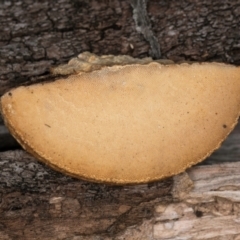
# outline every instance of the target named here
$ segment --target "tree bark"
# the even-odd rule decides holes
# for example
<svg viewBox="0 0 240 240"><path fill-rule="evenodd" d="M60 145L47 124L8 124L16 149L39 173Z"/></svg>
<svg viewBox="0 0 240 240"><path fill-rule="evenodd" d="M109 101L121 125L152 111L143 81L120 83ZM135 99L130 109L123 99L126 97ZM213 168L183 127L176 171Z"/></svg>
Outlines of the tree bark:
<svg viewBox="0 0 240 240"><path fill-rule="evenodd" d="M0 153L0 239L8 240L19 239L85 239L203 239L240 239L239 220L239 187L240 128L239 124L220 149L201 165L196 166L176 177L149 184L116 187L82 181L65 176L48 168L22 150L13 150ZM49 69L54 66L65 62L84 51L89 51L99 55L106 54L126 54L135 57L157 56L157 49L161 50L162 57L177 61L187 60L206 61L219 61L238 65L240 61L239 29L240 25L240 0L222 1L173 0L169 1L149 0L146 7L137 5L136 1L112 0L95 1L91 0L63 0L59 1L37 0L0 1L0 20L1 24L0 39L0 95L13 87L52 79ZM6 141L6 129L0 125L0 148ZM144 15L145 21L139 21L138 12Z"/></svg>
<svg viewBox="0 0 240 240"><path fill-rule="evenodd" d="M0 95L9 88L29 82L41 81L49 75L49 68L60 63L65 63L72 57L84 51L89 51L98 55L107 54L125 54L137 57L153 56L149 42L145 38L141 33L152 32L153 36L158 41L163 58L175 60L218 61L240 64L239 27L240 6L239 0L221 1L174 0L170 1L149 0L147 4L148 22L138 22L137 26L134 21L133 10L130 3L135 1L119 0L104 0L100 1L90 0L62 0L57 2L46 0L21 0L17 1L0 1L0 19L1 23L0 42L0 69L1 73L0 80ZM140 9L134 9L136 13ZM149 28L145 24L150 24Z"/></svg>

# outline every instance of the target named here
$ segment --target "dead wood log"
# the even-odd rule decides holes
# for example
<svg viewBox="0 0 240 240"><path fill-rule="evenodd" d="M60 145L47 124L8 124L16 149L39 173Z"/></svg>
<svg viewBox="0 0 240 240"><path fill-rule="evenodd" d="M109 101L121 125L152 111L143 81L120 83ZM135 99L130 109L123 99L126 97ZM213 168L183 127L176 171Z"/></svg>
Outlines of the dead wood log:
<svg viewBox="0 0 240 240"><path fill-rule="evenodd" d="M153 56L149 44L155 39L153 45L158 42L160 46L162 57L177 60L218 61L240 64L239 30L239 19L240 11L239 0L223 1L176 0L170 1L148 0L147 5L149 21L142 23L135 24L133 17L133 10L130 4L136 1L124 0L103 1L87 0L63 0L56 2L47 0L39 1L27 0L29 1L18 0L20 1L0 1L0 20L1 24L0 39L0 95L10 88L27 82L31 83L42 80L49 76L49 67L65 63L71 58L84 51L89 51L98 55L107 54L125 54L137 57ZM151 33L149 43L140 32ZM135 13L140 11L134 8ZM146 26L147 22L150 26Z"/></svg>
<svg viewBox="0 0 240 240"><path fill-rule="evenodd" d="M239 146L240 130L239 125L222 147L207 160L206 165L194 167L183 174L172 179L144 185L115 187L81 181L56 173L38 162L22 150L0 152L0 240L19 239L85 239L180 239L239 239L239 179L238 174L240 167L238 162L240 154ZM129 1L106 0L102 1L85 0L37 1L30 0L29 1L0 1L0 19L1 23L0 40L0 95L12 87L42 81L49 77L49 67L67 62L70 58L85 50L98 54L125 54L137 57L145 57L152 54L149 42L135 28L144 26L135 24L133 17L133 10ZM240 0L227 1L187 0L160 1L150 0L146 4L151 26L148 26L158 41L161 51L162 57L174 60L217 61L240 64L239 30ZM0 134L0 143L4 140ZM211 165L219 161L223 163Z"/></svg>
<svg viewBox="0 0 240 240"><path fill-rule="evenodd" d="M239 221L240 181L239 177L240 163L234 160L238 160L240 156L239 144L240 136L240 124L234 131L220 149L216 152L202 165L191 168L187 172L170 179L149 184L117 187L91 183L74 179L53 171L39 162L22 150L9 151L0 153L0 164L1 168L0 179L0 239L123 239L173 239L179 239L178 237L193 239L213 239L208 236L220 238L228 235L230 239L240 234L238 225ZM218 164L216 157L220 159Z"/></svg>

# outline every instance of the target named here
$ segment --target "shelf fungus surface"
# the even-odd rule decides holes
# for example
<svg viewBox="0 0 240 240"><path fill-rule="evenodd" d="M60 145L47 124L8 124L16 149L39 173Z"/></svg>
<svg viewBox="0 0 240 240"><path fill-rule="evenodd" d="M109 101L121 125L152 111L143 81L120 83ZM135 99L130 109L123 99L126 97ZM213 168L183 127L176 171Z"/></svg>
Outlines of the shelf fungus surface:
<svg viewBox="0 0 240 240"><path fill-rule="evenodd" d="M3 95L1 99L1 111L5 122L12 134L26 150L43 162L64 173L83 179L114 184L142 183L157 180L177 174L189 167L203 160L218 148L237 123L240 110L240 68L234 66L217 63L165 64L154 62L143 64L130 64L106 67L86 73L82 72L54 82L16 88Z"/></svg>

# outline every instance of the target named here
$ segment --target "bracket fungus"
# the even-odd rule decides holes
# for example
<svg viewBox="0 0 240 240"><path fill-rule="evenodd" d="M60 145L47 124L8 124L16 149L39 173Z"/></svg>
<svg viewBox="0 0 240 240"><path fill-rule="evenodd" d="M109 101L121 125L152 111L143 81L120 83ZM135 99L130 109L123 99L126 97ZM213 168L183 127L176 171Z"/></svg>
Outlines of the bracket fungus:
<svg viewBox="0 0 240 240"><path fill-rule="evenodd" d="M12 134L26 150L43 162L57 170L75 177L93 181L117 184L141 183L157 180L178 174L187 168L203 160L218 148L237 123L240 111L240 67L218 63L185 63L179 64L151 62L130 63L106 66L86 72L81 72L53 82L15 88L1 97L1 111L5 122Z"/></svg>

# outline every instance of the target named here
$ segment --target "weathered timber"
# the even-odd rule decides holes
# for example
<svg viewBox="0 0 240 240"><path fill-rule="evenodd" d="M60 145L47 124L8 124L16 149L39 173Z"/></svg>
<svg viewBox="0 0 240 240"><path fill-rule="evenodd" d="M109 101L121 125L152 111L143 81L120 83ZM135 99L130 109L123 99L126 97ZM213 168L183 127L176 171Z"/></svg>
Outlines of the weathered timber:
<svg viewBox="0 0 240 240"><path fill-rule="evenodd" d="M80 181L55 172L38 162L24 151L20 150L0 152L0 240L54 239L91 240L129 239L133 240L160 239L240 239L239 224L239 183L240 135L239 124L220 149L216 152L202 165L193 167L183 174L167 180L149 184L117 187ZM144 26L135 24L130 0L111 1L77 0L48 1L48 0L0 1L0 95L11 88L21 85L44 81L47 77L51 79L49 69L53 66L65 63L85 50L98 54L126 54L135 57L153 57L150 44L141 33ZM239 65L240 61L239 31L240 23L240 0L218 1L176 0L170 1L148 0L146 10L151 24L149 28L156 38L161 50L162 57L174 60L217 61ZM4 138L0 134L0 145Z"/></svg>
<svg viewBox="0 0 240 240"><path fill-rule="evenodd" d="M196 166L190 169L185 173L170 179L149 184L117 187L91 183L71 178L51 170L22 150L9 151L0 153L0 165L1 169L0 178L0 239L58 239L113 239L141 239L146 239L151 236L155 239L177 239L177 236L185 236L192 234L190 239L197 239L196 234L202 237L198 239L208 239L207 236L221 237L227 234L231 237L240 234L239 229L236 225L236 221L238 221L240 193L239 179L240 163L236 161L240 156L239 144L240 136L240 126L239 124L220 149L204 162L204 165ZM217 231L219 227L223 228L221 232ZM221 163L217 163L217 157ZM227 160L233 160L232 164ZM205 229L203 232L200 227ZM231 231L226 228L230 227Z"/></svg>

